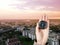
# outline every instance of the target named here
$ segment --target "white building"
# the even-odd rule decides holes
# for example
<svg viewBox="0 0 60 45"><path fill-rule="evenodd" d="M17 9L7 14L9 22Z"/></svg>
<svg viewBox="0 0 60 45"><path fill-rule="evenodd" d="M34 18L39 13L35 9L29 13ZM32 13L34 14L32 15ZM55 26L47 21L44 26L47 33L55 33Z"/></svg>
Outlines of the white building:
<svg viewBox="0 0 60 45"><path fill-rule="evenodd" d="M59 45L58 39L56 38L58 38L57 35L58 34L52 33L49 34L49 40L48 38L49 45ZM24 30L23 32L23 36L26 36L32 39L33 41L35 38L35 30L36 29L32 28L29 30Z"/></svg>
<svg viewBox="0 0 60 45"><path fill-rule="evenodd" d="M52 33L49 34L49 40L48 38L49 45L59 45L58 36L58 34L52 32Z"/></svg>
<svg viewBox="0 0 60 45"><path fill-rule="evenodd" d="M24 27L25 26L19 26L18 25L17 30L14 31L23 31Z"/></svg>
<svg viewBox="0 0 60 45"><path fill-rule="evenodd" d="M31 28L30 30L25 30L22 32L23 36L25 36L31 38L33 41L35 38L35 28Z"/></svg>

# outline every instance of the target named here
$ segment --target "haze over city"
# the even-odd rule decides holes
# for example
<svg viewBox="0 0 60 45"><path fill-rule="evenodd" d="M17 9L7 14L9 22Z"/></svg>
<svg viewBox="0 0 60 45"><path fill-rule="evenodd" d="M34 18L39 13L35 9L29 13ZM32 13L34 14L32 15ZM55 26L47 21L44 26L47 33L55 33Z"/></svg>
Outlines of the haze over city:
<svg viewBox="0 0 60 45"><path fill-rule="evenodd" d="M60 0L0 0L0 19L39 19L41 15L45 15L46 14L49 18L50 19L60 19Z"/></svg>

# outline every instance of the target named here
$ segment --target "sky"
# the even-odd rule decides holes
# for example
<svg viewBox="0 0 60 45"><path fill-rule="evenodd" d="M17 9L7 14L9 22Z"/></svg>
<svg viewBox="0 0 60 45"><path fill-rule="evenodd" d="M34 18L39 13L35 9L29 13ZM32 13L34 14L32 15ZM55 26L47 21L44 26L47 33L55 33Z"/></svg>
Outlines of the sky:
<svg viewBox="0 0 60 45"><path fill-rule="evenodd" d="M60 19L60 0L0 0L0 19L39 19L42 15L46 15L50 18L48 19Z"/></svg>

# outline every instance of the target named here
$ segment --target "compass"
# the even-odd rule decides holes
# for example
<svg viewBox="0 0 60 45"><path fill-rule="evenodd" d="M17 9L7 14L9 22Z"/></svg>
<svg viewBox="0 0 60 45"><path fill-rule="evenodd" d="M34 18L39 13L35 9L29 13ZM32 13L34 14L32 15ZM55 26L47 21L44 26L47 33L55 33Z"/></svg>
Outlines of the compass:
<svg viewBox="0 0 60 45"><path fill-rule="evenodd" d="M42 20L42 21L39 22L39 29L46 29L47 27L47 22Z"/></svg>

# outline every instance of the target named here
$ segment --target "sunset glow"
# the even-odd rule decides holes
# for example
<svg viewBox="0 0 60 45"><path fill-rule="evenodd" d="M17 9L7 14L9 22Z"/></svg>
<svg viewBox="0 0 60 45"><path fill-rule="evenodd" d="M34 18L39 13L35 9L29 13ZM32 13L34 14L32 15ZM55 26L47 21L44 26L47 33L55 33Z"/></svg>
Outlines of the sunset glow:
<svg viewBox="0 0 60 45"><path fill-rule="evenodd" d="M44 14L48 15L48 16L51 20L52 18L55 19L55 18L60 19L60 0L0 0L0 19L39 19L41 15L45 15Z"/></svg>

